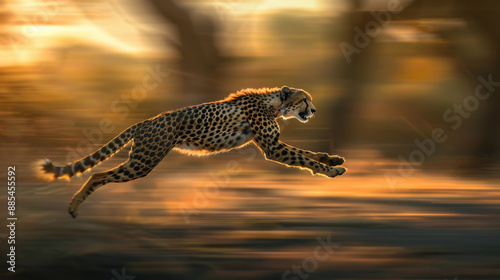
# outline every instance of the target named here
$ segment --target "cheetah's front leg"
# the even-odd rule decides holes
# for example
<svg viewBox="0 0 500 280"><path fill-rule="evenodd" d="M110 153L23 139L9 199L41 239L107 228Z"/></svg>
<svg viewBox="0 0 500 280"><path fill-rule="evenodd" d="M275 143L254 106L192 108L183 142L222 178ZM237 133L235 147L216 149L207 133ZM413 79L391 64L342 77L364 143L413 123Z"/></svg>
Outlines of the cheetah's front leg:
<svg viewBox="0 0 500 280"><path fill-rule="evenodd" d="M347 168L341 167L333 167L311 159L293 150L282 144L279 144L271 146L265 147L259 145L263 151L265 155L266 159L278 162L286 165L300 168L309 169L314 174L320 174L325 175L329 177L333 177L344 174Z"/></svg>
<svg viewBox="0 0 500 280"><path fill-rule="evenodd" d="M284 145L286 148L318 162L331 166L335 166L342 165L345 161L345 159L336 155L332 156L327 153L318 153L306 150L304 150L292 146L280 141L280 144Z"/></svg>

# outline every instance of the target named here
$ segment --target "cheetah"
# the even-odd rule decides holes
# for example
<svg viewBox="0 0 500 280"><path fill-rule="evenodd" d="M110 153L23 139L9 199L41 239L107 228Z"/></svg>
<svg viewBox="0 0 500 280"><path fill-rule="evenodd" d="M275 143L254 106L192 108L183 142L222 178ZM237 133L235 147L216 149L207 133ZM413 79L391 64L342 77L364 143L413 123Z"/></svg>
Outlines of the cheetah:
<svg viewBox="0 0 500 280"><path fill-rule="evenodd" d="M69 213L73 218L77 218L79 207L90 194L100 187L113 182L126 182L147 176L172 149L192 155L204 155L222 152L243 146L252 142L260 149L266 159L290 166L309 170L313 173L331 177L342 175L347 169L339 165L344 164L344 158L300 149L289 145L279 140L280 130L276 121L279 117L286 119L295 118L304 123L308 121L316 111L310 94L304 90L285 86L272 88L246 89L231 94L222 100L179 109L162 113L154 117L132 125L97 151L75 162L62 166L56 166L47 158L38 164L38 175L47 179L69 178L89 170L110 157L131 142L131 149L127 161L111 170L92 174L80 190L75 193L69 204Z"/></svg>

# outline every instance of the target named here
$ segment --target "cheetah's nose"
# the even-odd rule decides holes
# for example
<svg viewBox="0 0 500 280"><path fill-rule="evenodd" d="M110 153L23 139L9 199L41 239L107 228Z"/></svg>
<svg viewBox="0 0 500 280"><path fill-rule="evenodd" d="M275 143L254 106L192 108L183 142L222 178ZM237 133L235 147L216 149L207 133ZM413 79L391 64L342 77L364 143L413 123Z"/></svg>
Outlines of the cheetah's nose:
<svg viewBox="0 0 500 280"><path fill-rule="evenodd" d="M314 114L316 111L316 109L311 109L311 112Z"/></svg>

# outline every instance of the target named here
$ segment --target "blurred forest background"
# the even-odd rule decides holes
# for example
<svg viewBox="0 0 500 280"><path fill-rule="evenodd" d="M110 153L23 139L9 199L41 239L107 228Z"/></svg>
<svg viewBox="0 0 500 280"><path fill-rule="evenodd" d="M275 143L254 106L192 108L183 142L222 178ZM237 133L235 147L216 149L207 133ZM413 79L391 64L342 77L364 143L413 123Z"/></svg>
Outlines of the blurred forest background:
<svg viewBox="0 0 500 280"><path fill-rule="evenodd" d="M309 1L249 0L142 0L8 0L0 2L0 140L0 157L6 170L8 165L16 165L18 172L18 273L5 275L26 279L43 276L53 279L112 279L123 268L137 279L325 279L500 279L499 171L500 167L500 92L495 90L500 84L500 2L492 0L313 0ZM88 173L70 182L42 183L33 178L29 165L43 156L62 164L88 154L132 124L167 110L224 98L230 93L245 88L284 86L303 88L312 94L318 113L306 125L294 120L280 122L283 141L298 147L345 156L348 172L338 179L315 178L303 171L268 162L252 146L207 158L189 158L172 151L147 179L103 187L83 205L80 218L71 221L65 210L68 199L86 180ZM282 274L312 254L317 245L316 238L329 236L340 245L327 261L318 262L313 272L286 276ZM125 160L128 153L123 151L97 169L103 171ZM435 129L443 129L445 141L429 143ZM209 196L203 186L220 183L216 177L226 182ZM6 194L0 193L0 200L6 203ZM2 252L8 250L2 238ZM237 170L227 164L236 162Z"/></svg>

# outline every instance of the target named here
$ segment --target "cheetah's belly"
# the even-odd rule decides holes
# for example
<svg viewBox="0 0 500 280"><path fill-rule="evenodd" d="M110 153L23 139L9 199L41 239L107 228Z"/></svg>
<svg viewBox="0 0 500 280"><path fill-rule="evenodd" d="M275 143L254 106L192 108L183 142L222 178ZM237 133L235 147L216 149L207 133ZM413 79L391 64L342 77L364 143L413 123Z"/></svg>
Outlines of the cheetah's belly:
<svg viewBox="0 0 500 280"><path fill-rule="evenodd" d="M244 121L237 126L230 127L222 131L216 131L213 133L197 135L193 137L189 137L178 142L175 148L181 152L189 154L202 155L226 151L235 148L237 148L246 144L253 139L253 134L249 124Z"/></svg>

